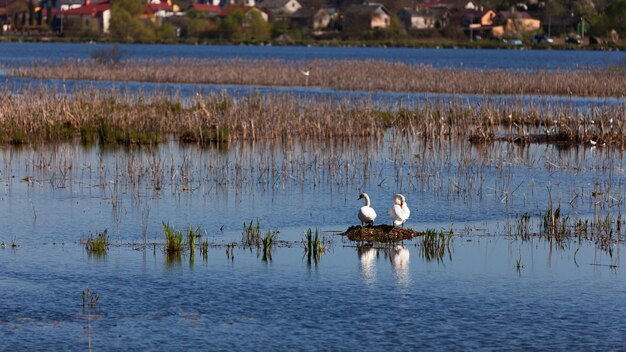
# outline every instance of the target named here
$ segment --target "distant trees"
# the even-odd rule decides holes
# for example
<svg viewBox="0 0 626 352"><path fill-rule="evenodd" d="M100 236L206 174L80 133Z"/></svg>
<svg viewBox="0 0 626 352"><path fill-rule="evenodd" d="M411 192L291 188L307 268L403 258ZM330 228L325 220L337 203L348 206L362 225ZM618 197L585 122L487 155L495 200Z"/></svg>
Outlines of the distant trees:
<svg viewBox="0 0 626 352"><path fill-rule="evenodd" d="M239 41L250 40L264 41L271 39L271 26L266 22L258 11L254 10L250 10L246 12L240 9L236 9L226 16L222 21L220 27L220 31L224 39Z"/></svg>
<svg viewBox="0 0 626 352"><path fill-rule="evenodd" d="M614 0L605 8L603 12L591 18L591 33L596 35L605 36L609 34L611 30L615 30L621 37L626 37L626 0Z"/></svg>
<svg viewBox="0 0 626 352"><path fill-rule="evenodd" d="M144 0L118 0L112 3L110 25L110 35L113 40L123 42L148 42L156 40L156 36L155 29L153 25L142 20L140 16L144 11L146 4Z"/></svg>

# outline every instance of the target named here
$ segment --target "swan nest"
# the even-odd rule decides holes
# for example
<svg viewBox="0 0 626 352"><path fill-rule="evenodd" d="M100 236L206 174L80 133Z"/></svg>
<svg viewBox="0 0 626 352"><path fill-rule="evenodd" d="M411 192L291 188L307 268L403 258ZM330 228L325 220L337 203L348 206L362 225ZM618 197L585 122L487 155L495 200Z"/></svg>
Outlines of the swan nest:
<svg viewBox="0 0 626 352"><path fill-rule="evenodd" d="M382 224L382 225L360 227L359 225L350 227L344 232L339 234L353 241L380 242L395 242L412 239L417 236L423 235L424 234L411 229Z"/></svg>

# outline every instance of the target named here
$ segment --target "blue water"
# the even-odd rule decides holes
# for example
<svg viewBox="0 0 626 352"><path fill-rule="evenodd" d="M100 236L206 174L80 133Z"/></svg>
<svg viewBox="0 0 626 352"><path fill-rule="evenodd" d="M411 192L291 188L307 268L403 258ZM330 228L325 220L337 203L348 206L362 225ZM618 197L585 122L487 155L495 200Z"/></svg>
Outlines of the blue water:
<svg viewBox="0 0 626 352"><path fill-rule="evenodd" d="M385 137L348 141L273 143L232 142L227 148L183 146L171 141L153 148L104 148L67 144L0 148L0 350L420 350L623 350L626 308L620 303L626 291L621 262L622 244L614 245L610 254L587 241L569 241L562 247L539 238L525 243L510 236L517 215L531 213L534 225L551 200L566 215L588 219L620 214L626 194L626 157L618 150L584 145L568 148L546 145L519 146L503 143L481 146L455 139L403 136L389 130ZM167 46L122 46L129 54L144 57L182 56L312 58L384 58L398 60L431 60L441 66L533 68L540 57L542 68L572 68L583 64L603 65L623 60L623 53L540 51ZM378 213L377 223L389 222L386 212L396 191L404 194L413 213L405 226L419 230L432 228L455 232L449 250L437 261L422 256L420 239L406 242L403 252L386 249L360 250L334 233L357 223L358 194L368 192ZM168 85L140 85L115 83L115 89L213 92L224 90L231 94L288 92L314 98L368 99L392 105L461 99L470 103L479 96L345 92L304 88ZM163 220L181 229L197 225L212 244L206 259L184 253L179 262L167 258L161 245ZM83 44L10 44L0 44L0 63L25 62L37 58L87 57L94 46ZM229 258L223 245L240 240L242 223L258 219L263 232L273 228L287 245L277 246L267 262L255 251L236 247ZM317 263L308 261L301 242L305 230L319 226L324 233L326 250ZM113 245L105 257L88 256L79 240L106 227ZM619 99L576 99L547 97L544 103L586 107L625 103ZM111 89L111 83L44 81L58 88L92 87ZM82 307L81 292L89 287L101 296L95 307ZM523 104L537 103L537 97L491 97ZM7 80L17 88L39 84L32 80ZM163 171L158 189L153 167L156 162Z"/></svg>
<svg viewBox="0 0 626 352"><path fill-rule="evenodd" d="M364 48L330 47L249 46L163 45L125 44L119 46L123 51L125 58L161 58L176 57L209 59L226 58L304 60L319 59L386 60L417 64L427 64L439 67L478 69L500 69L515 70L538 69L571 69L585 67L603 67L615 65L626 65L626 53L617 51L534 50L451 49L410 48ZM94 50L112 46L100 44L25 43L0 43L0 65L25 64L40 60L50 60L55 61L70 58L88 58Z"/></svg>

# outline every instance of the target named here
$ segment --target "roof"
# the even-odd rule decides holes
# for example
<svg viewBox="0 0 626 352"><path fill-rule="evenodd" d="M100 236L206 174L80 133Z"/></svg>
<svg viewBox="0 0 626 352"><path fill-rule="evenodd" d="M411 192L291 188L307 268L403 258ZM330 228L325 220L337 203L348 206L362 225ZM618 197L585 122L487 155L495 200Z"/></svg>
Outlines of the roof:
<svg viewBox="0 0 626 352"><path fill-rule="evenodd" d="M95 18L99 14L107 10L111 9L111 3L99 3L95 4L90 4L80 7L57 12L64 15L89 15Z"/></svg>
<svg viewBox="0 0 626 352"><path fill-rule="evenodd" d="M284 7L290 0L263 0L263 1L259 3L259 6L264 8L271 9L278 9Z"/></svg>
<svg viewBox="0 0 626 352"><path fill-rule="evenodd" d="M370 16L376 11L380 10L384 12L388 15L391 13L381 4L377 3L365 3L363 4L350 6L348 10L351 14L355 15L364 16Z"/></svg>
<svg viewBox="0 0 626 352"><path fill-rule="evenodd" d="M211 12L220 13L222 9L220 8L222 7L218 6L207 4L193 4L192 7L194 10L206 12Z"/></svg>

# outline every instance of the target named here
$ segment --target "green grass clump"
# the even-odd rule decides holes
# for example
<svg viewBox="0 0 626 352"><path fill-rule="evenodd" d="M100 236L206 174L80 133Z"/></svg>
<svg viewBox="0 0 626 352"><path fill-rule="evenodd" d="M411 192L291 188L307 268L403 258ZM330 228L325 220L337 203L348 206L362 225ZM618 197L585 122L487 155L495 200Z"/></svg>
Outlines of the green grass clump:
<svg viewBox="0 0 626 352"><path fill-rule="evenodd" d="M310 227L305 233L304 246L305 252L307 256L307 261L309 265L313 260L317 264L322 254L327 250L324 246L325 238L319 234L319 228L316 227L314 234Z"/></svg>
<svg viewBox="0 0 626 352"><path fill-rule="evenodd" d="M261 243L260 230L260 224L257 218L256 225L252 220L248 225L244 222L243 226L242 237L242 242L244 247L248 247L250 248L255 247L259 247Z"/></svg>
<svg viewBox="0 0 626 352"><path fill-rule="evenodd" d="M278 233L277 231L273 231L269 229L266 235L262 238L263 256L262 260L266 262L269 258L270 262L272 259L272 247L274 243L274 241Z"/></svg>
<svg viewBox="0 0 626 352"><path fill-rule="evenodd" d="M167 254L180 254L183 249L183 235L182 231L178 231L172 226L167 223L163 222L162 224L166 242L165 243L165 250Z"/></svg>
<svg viewBox="0 0 626 352"><path fill-rule="evenodd" d="M98 233L95 239L91 233L85 243L85 247L88 253L90 254L103 255L107 253L108 248L109 244L108 237L108 229L105 229L102 233Z"/></svg>

